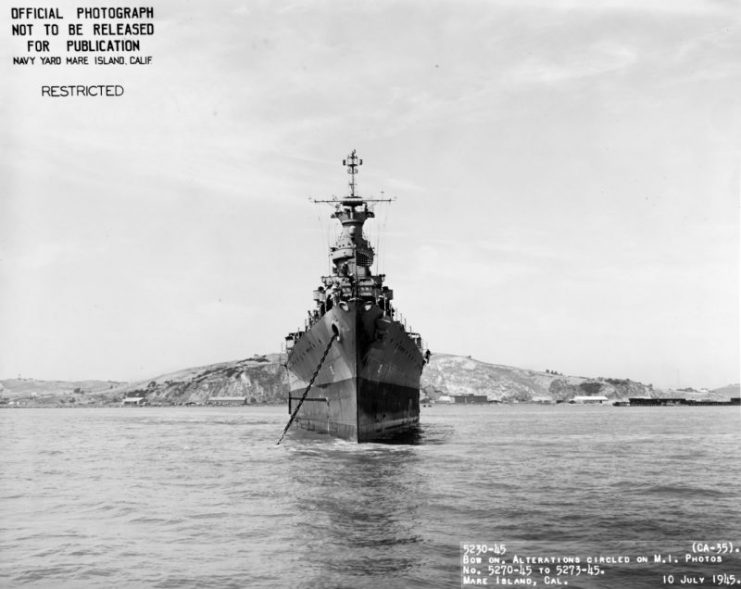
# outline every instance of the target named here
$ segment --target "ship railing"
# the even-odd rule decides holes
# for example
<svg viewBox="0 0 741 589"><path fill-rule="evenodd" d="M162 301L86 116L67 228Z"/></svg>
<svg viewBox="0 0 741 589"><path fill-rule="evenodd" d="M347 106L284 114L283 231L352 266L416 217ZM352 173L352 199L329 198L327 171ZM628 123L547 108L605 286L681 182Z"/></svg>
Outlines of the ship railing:
<svg viewBox="0 0 741 589"><path fill-rule="evenodd" d="M290 332L285 338L285 345L287 349L291 349L294 345L302 336L304 332L300 330L294 332Z"/></svg>
<svg viewBox="0 0 741 589"><path fill-rule="evenodd" d="M313 300L317 302L318 303L322 303L326 301L327 295L326 297L326 293L324 290L320 290L316 289L318 290L313 291Z"/></svg>
<svg viewBox="0 0 741 589"><path fill-rule="evenodd" d="M420 350L424 350L424 342L420 334L416 332L408 332L409 337L412 339L415 344Z"/></svg>

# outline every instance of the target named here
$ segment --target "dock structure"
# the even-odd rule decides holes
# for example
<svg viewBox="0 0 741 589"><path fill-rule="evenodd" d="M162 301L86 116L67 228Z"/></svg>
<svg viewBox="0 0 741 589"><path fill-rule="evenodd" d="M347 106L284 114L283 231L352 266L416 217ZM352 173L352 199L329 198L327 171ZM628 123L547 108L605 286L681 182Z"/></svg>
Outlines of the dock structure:
<svg viewBox="0 0 741 589"><path fill-rule="evenodd" d="M454 404L484 404L488 402L488 399L486 395L466 394L462 395L455 395L452 397Z"/></svg>
<svg viewBox="0 0 741 589"><path fill-rule="evenodd" d="M591 396L576 396L568 402L574 404L605 404L609 403L609 399L605 396L599 395L595 395Z"/></svg>
<svg viewBox="0 0 741 589"><path fill-rule="evenodd" d="M706 400L699 400L680 398L659 398L637 397L629 397L630 406L741 406L741 397L736 397L726 401Z"/></svg>
<svg viewBox="0 0 741 589"><path fill-rule="evenodd" d="M216 397L211 397L208 401L208 405L229 406L247 405L247 397L243 396L218 396Z"/></svg>

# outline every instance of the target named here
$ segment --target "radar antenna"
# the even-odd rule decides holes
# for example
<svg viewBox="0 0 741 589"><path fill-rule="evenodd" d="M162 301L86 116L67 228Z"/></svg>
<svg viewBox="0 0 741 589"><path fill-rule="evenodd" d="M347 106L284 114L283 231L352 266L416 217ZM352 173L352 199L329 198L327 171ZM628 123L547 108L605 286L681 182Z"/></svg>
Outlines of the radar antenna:
<svg viewBox="0 0 741 589"><path fill-rule="evenodd" d="M351 178L349 182L350 192L350 197L356 197L355 190L355 176L358 172L357 168L364 163L359 157L358 159L355 148L348 157L342 161L343 165L348 167L347 173L351 175Z"/></svg>

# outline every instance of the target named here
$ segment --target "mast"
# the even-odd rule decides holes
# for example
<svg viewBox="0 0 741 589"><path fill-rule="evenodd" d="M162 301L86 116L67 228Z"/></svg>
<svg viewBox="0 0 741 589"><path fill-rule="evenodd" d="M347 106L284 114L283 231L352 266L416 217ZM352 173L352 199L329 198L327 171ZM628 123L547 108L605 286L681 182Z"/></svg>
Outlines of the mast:
<svg viewBox="0 0 741 589"><path fill-rule="evenodd" d="M355 176L357 173L357 168L363 164L363 160L356 156L356 150L354 149L349 156L345 159L343 159L343 165L348 167L347 173L351 175L351 178L349 182L350 192L350 197L355 199Z"/></svg>

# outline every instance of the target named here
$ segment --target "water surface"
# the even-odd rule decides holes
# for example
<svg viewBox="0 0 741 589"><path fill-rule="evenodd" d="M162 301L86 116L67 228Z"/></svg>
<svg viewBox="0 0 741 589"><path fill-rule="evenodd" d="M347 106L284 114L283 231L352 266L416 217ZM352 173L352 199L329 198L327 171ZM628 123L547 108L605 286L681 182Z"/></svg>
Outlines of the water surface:
<svg viewBox="0 0 741 589"><path fill-rule="evenodd" d="M193 408L18 409L0 411L0 587L420 587L461 587L461 543L504 543L519 554L588 556L689 551L692 540L730 541L741 547L741 426L738 408L515 406L438 406L423 410L420 438L414 445L355 444L291 431L280 446L275 445L288 416L283 407ZM569 587L660 587L663 573L741 574L738 554L719 565L611 567L602 576L569 578Z"/></svg>

